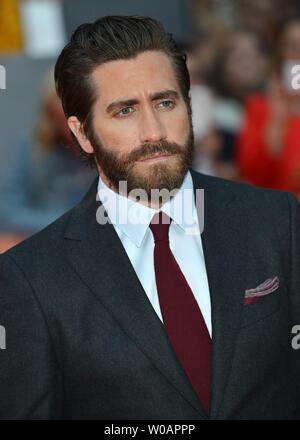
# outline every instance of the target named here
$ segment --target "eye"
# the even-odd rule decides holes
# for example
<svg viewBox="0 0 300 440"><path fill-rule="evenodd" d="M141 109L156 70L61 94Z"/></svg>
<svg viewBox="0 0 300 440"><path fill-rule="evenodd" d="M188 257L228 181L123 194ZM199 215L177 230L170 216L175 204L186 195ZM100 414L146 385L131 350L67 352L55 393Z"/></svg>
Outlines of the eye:
<svg viewBox="0 0 300 440"><path fill-rule="evenodd" d="M132 113L133 112L133 108L131 107L125 107L123 108L119 111L118 112L116 115L122 117L126 116Z"/></svg>
<svg viewBox="0 0 300 440"><path fill-rule="evenodd" d="M161 102L158 105L159 108L164 108L169 109L167 108L172 108L176 105L175 104L173 101L169 100L165 100Z"/></svg>

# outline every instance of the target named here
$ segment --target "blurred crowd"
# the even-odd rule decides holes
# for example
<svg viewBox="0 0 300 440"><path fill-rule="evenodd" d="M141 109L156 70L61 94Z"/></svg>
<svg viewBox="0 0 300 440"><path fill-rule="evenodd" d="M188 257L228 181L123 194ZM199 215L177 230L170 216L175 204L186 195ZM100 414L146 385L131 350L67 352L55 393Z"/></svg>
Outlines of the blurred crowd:
<svg viewBox="0 0 300 440"><path fill-rule="evenodd" d="M293 192L300 200L300 80L297 88L297 65L300 73L300 2L275 0L229 1L202 1L197 2L196 38L190 40L189 55L190 70L192 75L192 98L194 110L194 125L196 136L196 151L194 166L198 170L226 178L264 187Z"/></svg>
<svg viewBox="0 0 300 440"><path fill-rule="evenodd" d="M195 140L195 152L193 168L201 172L254 185L292 192L300 199L300 75L297 83L297 74L300 70L300 2L293 0L196 0L187 2L193 21L192 32L180 44L186 53L191 77L191 94ZM95 171L83 164L67 126L60 102L56 95L51 71L45 79L36 118L31 137L22 140L15 146L12 160L7 162L0 190L0 252L24 238L41 229L62 214L82 197L95 175ZM22 46L20 29L15 25L18 19L17 2L12 0L0 0L0 51L20 50Z"/></svg>

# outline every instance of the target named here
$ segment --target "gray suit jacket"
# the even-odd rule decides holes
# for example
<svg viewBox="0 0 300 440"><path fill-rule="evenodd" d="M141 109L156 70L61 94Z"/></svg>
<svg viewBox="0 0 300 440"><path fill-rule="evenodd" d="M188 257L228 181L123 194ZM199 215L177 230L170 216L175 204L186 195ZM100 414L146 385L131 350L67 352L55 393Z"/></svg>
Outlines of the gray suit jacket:
<svg viewBox="0 0 300 440"><path fill-rule="evenodd" d="M72 209L46 228L0 256L0 324L6 329L6 348L0 351L0 419L139 419L198 420L208 418L169 342L163 326L147 298L112 224L99 225L96 220L96 211L100 204L96 199L97 177L84 199ZM292 348L292 326L300 324L300 207L294 196L288 193L256 188L199 174L191 170L195 188L205 188L205 217L202 238L211 296L213 345L210 419L300 419L300 351ZM244 307L244 292L275 276L279 277L279 289Z"/></svg>

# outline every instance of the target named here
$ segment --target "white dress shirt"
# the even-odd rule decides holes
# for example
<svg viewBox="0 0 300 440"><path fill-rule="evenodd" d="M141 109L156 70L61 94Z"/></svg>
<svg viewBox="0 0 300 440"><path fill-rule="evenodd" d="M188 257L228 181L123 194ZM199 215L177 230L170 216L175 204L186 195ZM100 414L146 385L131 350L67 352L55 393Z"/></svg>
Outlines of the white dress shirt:
<svg viewBox="0 0 300 440"><path fill-rule="evenodd" d="M98 197L102 202L109 218L117 233L141 284L159 318L163 321L160 308L156 284L154 264L154 240L152 232L149 227L152 216L161 210L172 218L169 231L170 248L193 293L201 311L210 335L212 337L211 320L211 308L210 295L197 212L195 204L192 178L190 172L188 172L178 192L168 202L164 203L160 209L155 210L119 194L108 188L99 175L98 190Z"/></svg>

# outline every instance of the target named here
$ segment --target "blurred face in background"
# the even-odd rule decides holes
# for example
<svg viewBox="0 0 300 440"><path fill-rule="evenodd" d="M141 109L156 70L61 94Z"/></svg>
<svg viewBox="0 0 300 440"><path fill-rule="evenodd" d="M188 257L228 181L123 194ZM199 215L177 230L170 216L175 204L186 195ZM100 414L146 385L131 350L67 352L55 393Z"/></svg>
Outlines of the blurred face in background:
<svg viewBox="0 0 300 440"><path fill-rule="evenodd" d="M290 60L300 60L300 20L291 23L287 26L282 35L279 47L281 58L283 61Z"/></svg>
<svg viewBox="0 0 300 440"><path fill-rule="evenodd" d="M264 58L258 47L258 43L255 37L251 34L240 32L236 32L229 40L227 48L227 53L225 56L220 74L224 75L224 80L231 90L237 90L237 94L241 95L249 93L255 89L262 79L264 71Z"/></svg>

